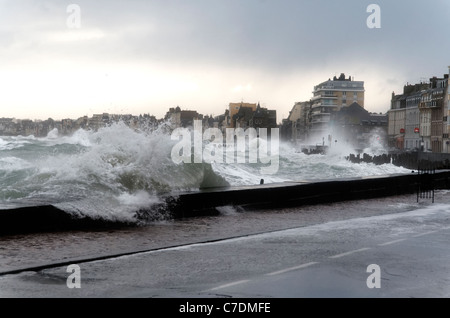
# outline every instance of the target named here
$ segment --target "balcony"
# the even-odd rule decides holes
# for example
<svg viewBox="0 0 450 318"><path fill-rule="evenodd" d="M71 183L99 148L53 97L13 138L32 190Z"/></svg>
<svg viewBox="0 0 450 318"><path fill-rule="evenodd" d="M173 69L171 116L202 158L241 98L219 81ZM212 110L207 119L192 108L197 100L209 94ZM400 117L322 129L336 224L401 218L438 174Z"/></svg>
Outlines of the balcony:
<svg viewBox="0 0 450 318"><path fill-rule="evenodd" d="M324 94L320 94L315 96L310 100L317 100L325 98L330 99L338 99L338 97L332 93L322 93Z"/></svg>
<svg viewBox="0 0 450 318"><path fill-rule="evenodd" d="M313 109L319 107L338 107L338 105L336 104L324 104L321 102L317 102L319 103L314 103L312 106Z"/></svg>
<svg viewBox="0 0 450 318"><path fill-rule="evenodd" d="M315 111L310 114L314 117L320 116L325 117L325 116L330 117L331 115L331 113L323 112L319 111Z"/></svg>
<svg viewBox="0 0 450 318"><path fill-rule="evenodd" d="M437 100L434 100L421 102L419 105L420 110L421 109L426 108L438 108L443 107L444 103L445 102L441 99Z"/></svg>
<svg viewBox="0 0 450 318"><path fill-rule="evenodd" d="M320 117L316 119L314 119L310 122L313 124L327 123L330 122L330 118L328 117Z"/></svg>

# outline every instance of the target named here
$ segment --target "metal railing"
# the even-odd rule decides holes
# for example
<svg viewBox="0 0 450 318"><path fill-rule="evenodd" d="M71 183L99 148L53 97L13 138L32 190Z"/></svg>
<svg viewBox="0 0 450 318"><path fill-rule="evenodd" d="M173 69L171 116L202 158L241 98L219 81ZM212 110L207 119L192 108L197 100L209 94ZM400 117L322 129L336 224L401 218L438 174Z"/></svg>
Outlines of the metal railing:
<svg viewBox="0 0 450 318"><path fill-rule="evenodd" d="M418 173L419 179L417 191L417 202L419 202L419 199L431 199L434 204L434 191L435 189L434 182L435 166L431 163L423 164L425 163L419 163Z"/></svg>

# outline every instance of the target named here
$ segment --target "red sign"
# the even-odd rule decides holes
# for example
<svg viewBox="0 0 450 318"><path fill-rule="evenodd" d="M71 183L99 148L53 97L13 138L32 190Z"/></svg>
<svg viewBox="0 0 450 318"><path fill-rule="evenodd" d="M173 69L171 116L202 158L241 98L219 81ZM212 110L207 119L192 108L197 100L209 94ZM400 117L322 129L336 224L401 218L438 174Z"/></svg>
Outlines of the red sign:
<svg viewBox="0 0 450 318"><path fill-rule="evenodd" d="M420 129L419 131L419 128L415 128L414 131L415 133L419 133Z"/></svg>
<svg viewBox="0 0 450 318"><path fill-rule="evenodd" d="M401 130L400 128L400 133L405 133L405 129L403 127Z"/></svg>

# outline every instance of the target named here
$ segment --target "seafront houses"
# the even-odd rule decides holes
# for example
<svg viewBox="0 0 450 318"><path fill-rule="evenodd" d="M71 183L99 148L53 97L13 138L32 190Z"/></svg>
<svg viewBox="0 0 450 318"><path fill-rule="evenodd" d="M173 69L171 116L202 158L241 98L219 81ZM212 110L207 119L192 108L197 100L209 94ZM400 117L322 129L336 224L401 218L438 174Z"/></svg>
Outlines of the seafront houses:
<svg viewBox="0 0 450 318"><path fill-rule="evenodd" d="M339 111L343 107L350 105L355 102L364 108L364 96L365 90L363 81L354 81L351 77L346 78L344 72L338 78L335 76L333 78L314 86L311 109L311 120L309 132L310 135L323 136L328 135L329 129L329 125L332 113Z"/></svg>
<svg viewBox="0 0 450 318"><path fill-rule="evenodd" d="M404 86L402 94L398 94L392 93L390 110L388 112L389 121L388 134L388 143L390 148L400 150L408 150L419 149L421 140L419 133L422 131L422 135L426 134L425 131L427 131L426 127L420 127L421 119L419 111L419 106L423 93L430 85L426 83L421 83L413 85L408 84Z"/></svg>
<svg viewBox="0 0 450 318"><path fill-rule="evenodd" d="M13 135L16 133L16 128L14 122L13 123L14 118L6 118L2 117L4 118L0 118L0 135L6 136Z"/></svg>
<svg viewBox="0 0 450 318"><path fill-rule="evenodd" d="M406 97L405 120L405 127L404 148L407 150L419 150L421 142L420 137L420 117L419 106L421 99L421 94L419 91L415 91Z"/></svg>
<svg viewBox="0 0 450 318"><path fill-rule="evenodd" d="M238 103L229 103L229 109L227 121L227 128L237 128L236 126L236 122L241 122L242 123L245 119L245 113L250 114L248 115L249 117L252 112L256 111L257 104L255 103L247 103L242 102ZM248 116L248 120L250 119Z"/></svg>
<svg viewBox="0 0 450 318"><path fill-rule="evenodd" d="M182 110L178 105L177 107L169 109L164 118L166 121L170 121L171 124L173 129L182 127L185 128L189 127L193 127L194 121L197 120L203 120L203 115L198 113L197 111L187 110Z"/></svg>
<svg viewBox="0 0 450 318"><path fill-rule="evenodd" d="M333 143L344 143L351 146L355 149L362 150L370 146L373 141L379 144L384 144L387 133L388 121L387 114L370 113L356 102L355 102L350 105L342 108L338 111L332 114L330 122L330 131L335 137L338 136L340 140L335 139L330 141ZM377 140L372 140L373 137Z"/></svg>
<svg viewBox="0 0 450 318"><path fill-rule="evenodd" d="M157 121L155 117L147 114L138 116L118 114L112 114L105 113L101 114L94 114L90 119L86 115L75 120L68 118L60 120L53 120L51 117L46 120L23 120L12 118L0 118L0 135L5 136L28 136L32 135L36 137L43 137L47 136L49 132L56 128L61 135L69 135L80 129L84 129L97 131L99 129L115 122L122 121L132 128L147 127L156 125Z"/></svg>
<svg viewBox="0 0 450 318"><path fill-rule="evenodd" d="M420 83L412 85L408 84L403 87L403 94L392 94L391 103L391 107L388 113L389 120L388 135L389 145L391 150L412 151L419 151L439 153L450 153L449 126L449 74L445 74L442 78L433 77L426 83Z"/></svg>
<svg viewBox="0 0 450 318"><path fill-rule="evenodd" d="M276 110L270 110L266 108L261 107L259 103L258 104L256 109L253 113L251 119L250 117L249 125L250 127L258 129L259 128L266 128L268 129L277 127L277 123Z"/></svg>
<svg viewBox="0 0 450 318"><path fill-rule="evenodd" d="M356 103L364 110L364 99L365 92L364 85L364 81L356 81L351 77L346 78L345 73L341 73L339 77L334 76L333 78L314 86L313 91L313 95L310 101L298 102L294 105L287 120L283 122L284 139L290 140L294 142L304 143L323 140L328 139L331 135L333 127L332 120L334 114L344 108Z"/></svg>
<svg viewBox="0 0 450 318"><path fill-rule="evenodd" d="M406 108L391 108L388 112L388 145L390 149L403 150L404 146L404 136L405 128Z"/></svg>
<svg viewBox="0 0 450 318"><path fill-rule="evenodd" d="M251 128L277 128L277 119L276 110L273 110L260 106L260 103L242 103L229 103L229 110L227 115L226 124L227 124L226 128L240 128L244 129Z"/></svg>
<svg viewBox="0 0 450 318"><path fill-rule="evenodd" d="M311 101L304 101L295 103L287 119L284 123L285 129L285 135L287 140L301 142L306 142L308 137L311 123Z"/></svg>
<svg viewBox="0 0 450 318"><path fill-rule="evenodd" d="M444 116L443 121L444 129L443 138L444 152L446 153L450 153L450 87L450 78L448 79L447 88L447 93L445 99L446 108L444 105ZM449 75L450 73L450 65L449 67Z"/></svg>
<svg viewBox="0 0 450 318"><path fill-rule="evenodd" d="M423 104L421 102L421 108L431 108L431 146L432 152L441 153L445 151L444 144L448 139L448 134L447 129L444 133L444 119L445 121L445 128L447 128L447 117L444 118L444 113L447 113L448 101L448 88L449 74L445 74L443 78L439 78L433 77L430 81L431 89L426 93L427 99Z"/></svg>

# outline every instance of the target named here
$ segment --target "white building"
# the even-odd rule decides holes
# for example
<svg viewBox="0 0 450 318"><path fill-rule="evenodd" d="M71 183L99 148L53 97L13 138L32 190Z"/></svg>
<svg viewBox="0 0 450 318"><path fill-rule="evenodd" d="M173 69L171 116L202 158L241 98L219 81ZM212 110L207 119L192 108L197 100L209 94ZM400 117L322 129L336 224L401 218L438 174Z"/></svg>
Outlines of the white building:
<svg viewBox="0 0 450 318"><path fill-rule="evenodd" d="M421 145L420 130L420 125L419 106L421 98L421 93L419 92L406 97L405 122L405 132L404 143L405 141L404 150L419 150Z"/></svg>

